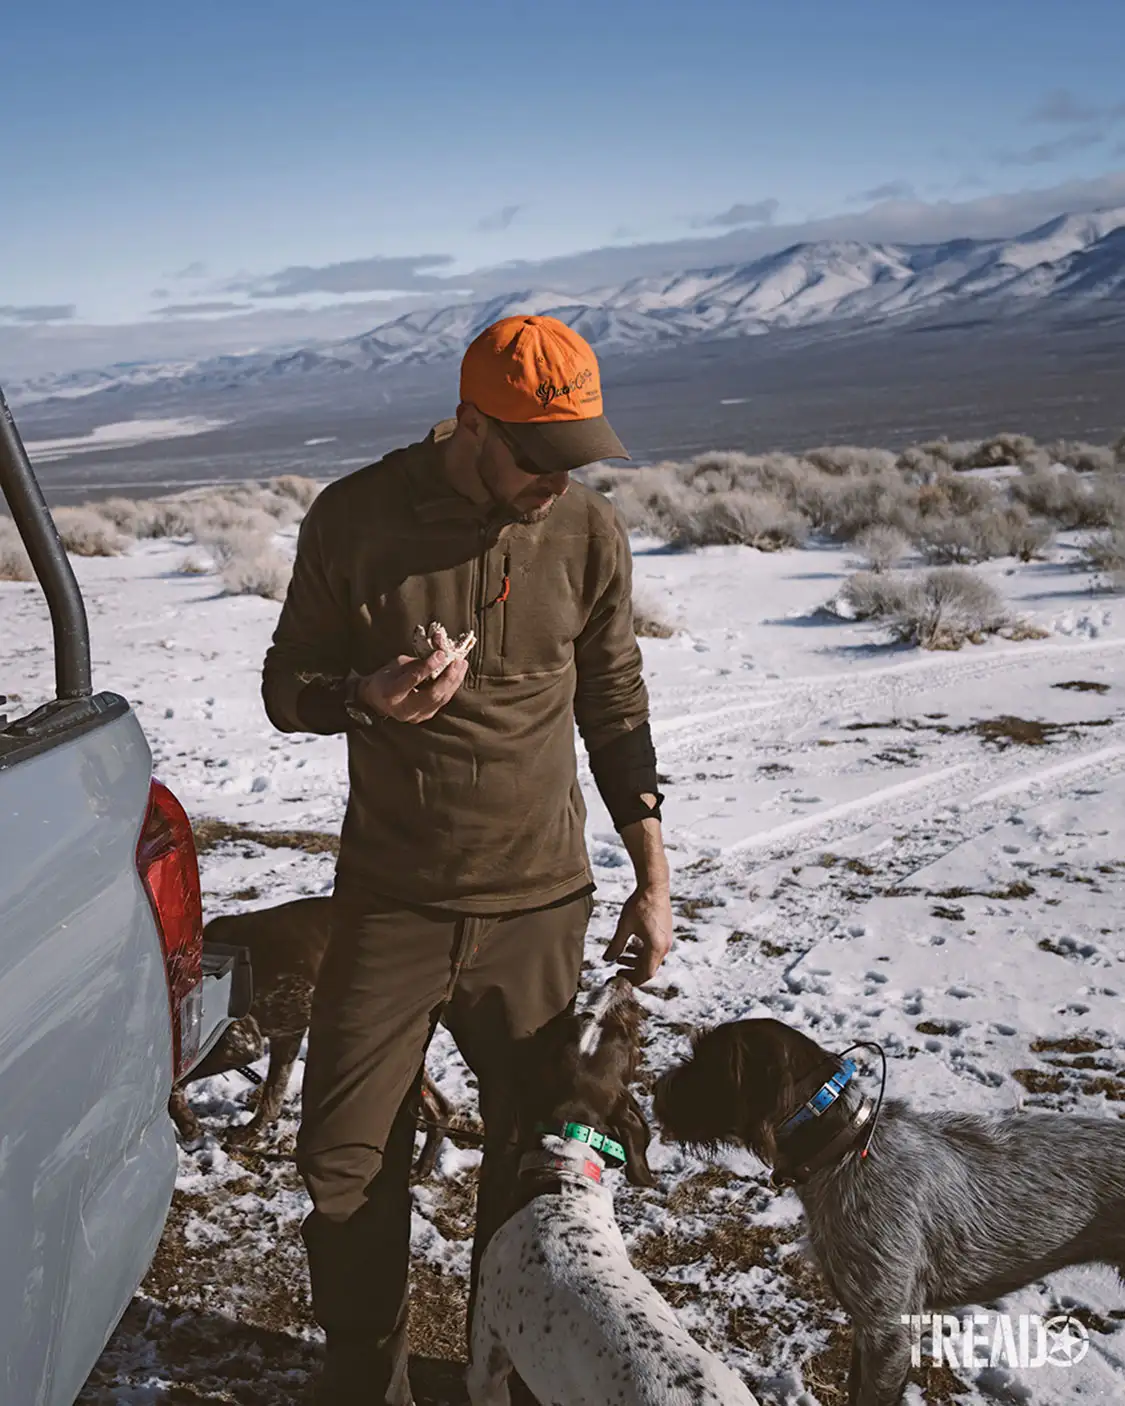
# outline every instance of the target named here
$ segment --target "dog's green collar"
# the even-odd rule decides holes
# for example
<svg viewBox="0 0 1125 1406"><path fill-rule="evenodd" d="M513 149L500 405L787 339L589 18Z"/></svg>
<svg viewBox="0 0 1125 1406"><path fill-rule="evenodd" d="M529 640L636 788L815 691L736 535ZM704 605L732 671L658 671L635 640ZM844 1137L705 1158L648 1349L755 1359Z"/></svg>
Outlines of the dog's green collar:
<svg viewBox="0 0 1125 1406"><path fill-rule="evenodd" d="M571 1122L560 1125L541 1124L536 1131L562 1137L565 1140L571 1140L583 1143L601 1154L608 1164L623 1166L626 1162L626 1152L622 1145L607 1135L587 1125Z"/></svg>

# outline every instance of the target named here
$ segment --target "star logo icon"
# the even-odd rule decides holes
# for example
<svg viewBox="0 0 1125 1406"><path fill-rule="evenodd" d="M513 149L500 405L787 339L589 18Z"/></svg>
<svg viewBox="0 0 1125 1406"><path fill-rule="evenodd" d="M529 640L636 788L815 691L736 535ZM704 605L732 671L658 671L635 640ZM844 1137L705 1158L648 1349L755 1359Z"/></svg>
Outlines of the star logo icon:
<svg viewBox="0 0 1125 1406"><path fill-rule="evenodd" d="M1063 1314L1047 1320L1044 1326L1047 1339L1047 1362L1056 1366L1073 1367L1083 1360L1090 1346L1088 1329L1074 1316Z"/></svg>

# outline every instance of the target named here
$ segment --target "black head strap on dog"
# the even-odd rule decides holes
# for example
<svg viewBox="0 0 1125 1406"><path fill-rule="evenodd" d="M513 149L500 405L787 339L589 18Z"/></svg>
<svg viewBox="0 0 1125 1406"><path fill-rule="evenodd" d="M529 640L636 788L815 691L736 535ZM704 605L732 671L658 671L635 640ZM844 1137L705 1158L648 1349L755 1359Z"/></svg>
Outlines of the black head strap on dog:
<svg viewBox="0 0 1125 1406"><path fill-rule="evenodd" d="M858 1042L834 1058L841 1060L841 1067L826 1080L800 1108L782 1122L776 1130L779 1160L770 1179L776 1189L804 1184L816 1173L858 1151L861 1160L867 1158L882 1104L886 1081L886 1057L881 1046L868 1042ZM842 1122L836 1116L843 1107L839 1101L845 1089L856 1076L856 1064L842 1057L857 1048L869 1048L878 1051L882 1062L882 1081L877 1101L865 1096ZM795 1161L785 1156L785 1144L796 1138L806 1145L806 1151ZM819 1126L824 1128L823 1138L811 1138L810 1134Z"/></svg>

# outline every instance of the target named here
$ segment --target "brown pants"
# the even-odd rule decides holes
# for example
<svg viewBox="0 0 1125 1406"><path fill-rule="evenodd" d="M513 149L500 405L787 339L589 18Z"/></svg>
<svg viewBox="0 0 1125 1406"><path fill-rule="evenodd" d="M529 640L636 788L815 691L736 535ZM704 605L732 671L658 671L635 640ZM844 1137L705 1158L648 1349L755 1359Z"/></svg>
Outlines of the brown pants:
<svg viewBox="0 0 1125 1406"><path fill-rule="evenodd" d="M411 1204L409 1184L421 1074L428 1045L439 1020L446 1025L477 1080L485 1143L478 1193L470 1292L471 1313L480 1258L491 1234L502 1224L516 1175L515 1122L511 1075L513 1042L532 1033L571 1004L576 994L592 900L585 895L547 909L501 917L469 917L412 911L339 893L334 904L332 937L318 979L312 1010L296 1160L314 1206L302 1229L309 1260L314 1315L326 1334L328 1352L321 1398L343 1406L404 1406L412 1400L407 1382L407 1318Z"/></svg>

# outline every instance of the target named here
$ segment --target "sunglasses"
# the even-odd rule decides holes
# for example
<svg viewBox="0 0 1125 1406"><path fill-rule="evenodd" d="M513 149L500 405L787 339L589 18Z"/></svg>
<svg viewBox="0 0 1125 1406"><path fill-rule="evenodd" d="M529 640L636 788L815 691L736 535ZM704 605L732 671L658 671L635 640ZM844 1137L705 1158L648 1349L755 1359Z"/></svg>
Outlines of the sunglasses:
<svg viewBox="0 0 1125 1406"><path fill-rule="evenodd" d="M545 470L526 457L523 452L506 431L502 423L494 418L489 417L489 422L509 452L517 468L526 475L536 477L552 475L555 470Z"/></svg>

